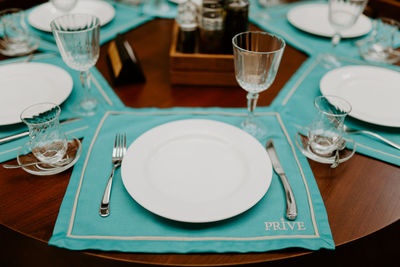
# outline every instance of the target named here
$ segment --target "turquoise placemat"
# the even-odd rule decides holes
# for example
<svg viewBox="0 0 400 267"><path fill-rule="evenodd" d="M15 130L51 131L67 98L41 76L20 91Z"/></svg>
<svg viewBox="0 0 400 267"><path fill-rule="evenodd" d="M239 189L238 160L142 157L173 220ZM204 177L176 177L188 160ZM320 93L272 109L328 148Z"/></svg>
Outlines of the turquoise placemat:
<svg viewBox="0 0 400 267"><path fill-rule="evenodd" d="M294 47L310 55L316 55L322 53L332 53L343 56L361 59L355 42L363 38L369 37L368 35L357 38L343 38L338 46L334 49L332 49L331 40L330 38L322 37L304 32L291 25L287 19L286 14L293 8L297 6L306 4L325 3L327 4L327 1L301 1L293 3L264 8L259 5L257 0L252 0L250 8L250 21L267 31L280 35L285 41Z"/></svg>
<svg viewBox="0 0 400 267"><path fill-rule="evenodd" d="M279 155L294 192L298 206L299 215L295 221L286 221L285 216L285 197L283 188L277 175L273 174L271 186L261 201L248 211L233 218L217 222L200 224L181 223L162 218L144 209L133 200L123 186L119 168L116 173L111 196L111 215L103 219L99 214L99 205L111 168L111 153L116 132L126 132L128 145L146 131L164 123L184 119L207 119L220 121L238 126L247 113L245 109L197 108L175 108L173 109L127 109L123 111L109 111L97 122L90 126L94 131L83 140L83 152L81 158L75 167L59 213L52 237L48 244L75 250L93 249L130 252L163 253L219 252L251 252L276 250L291 247L297 247L315 250L322 248L333 249L334 245L324 205L314 178L307 161L295 148L287 133L286 124L278 113L266 108L259 108L258 116L270 128L268 137L273 139Z"/></svg>
<svg viewBox="0 0 400 267"><path fill-rule="evenodd" d="M296 128L299 126L306 126L310 124L316 113L314 105L314 99L321 94L319 86L320 79L329 71L321 67L320 61L321 57L310 57L292 77L279 94L271 105L278 110L279 110L285 120L288 124L288 129ZM356 152L384 161L400 166L400 155L399 150L388 145L371 136L360 134L353 134L346 136L356 141ZM352 128L372 131L377 133L400 145L400 128L396 127L384 127L363 122L348 116L346 119L345 124ZM342 65L366 65L361 61L341 58ZM400 71L400 67L392 66L389 68Z"/></svg>
<svg viewBox="0 0 400 267"><path fill-rule="evenodd" d="M68 124L67 131L72 131L75 129L82 129L75 132L76 137L83 137L85 133L84 129L87 129L88 122L97 116L102 116L106 110L120 108L124 106L122 102L98 70L94 67L90 69L94 79L91 85L93 94L96 96L99 101L98 111L95 116L83 117L75 114L71 108L75 100L81 98L84 90L82 87L78 72L73 70L66 66L62 59L56 54L45 53L41 54L36 54L32 60L32 62L40 62L54 65L62 68L69 72L73 80L73 89L70 96L67 99L61 106L62 112L60 118L62 120L69 118L82 117L81 121ZM14 141L0 145L0 162L15 158L19 147L28 141L28 136ZM0 138L24 131L27 129L22 123L8 126L0 126ZM1 61L0 65L9 64L15 62L23 62L26 57Z"/></svg>
<svg viewBox="0 0 400 267"><path fill-rule="evenodd" d="M142 12L147 15L162 18L175 18L177 14L177 4L167 0L146 0L142 5Z"/></svg>
<svg viewBox="0 0 400 267"><path fill-rule="evenodd" d="M142 8L139 6L128 5L114 2L110 2L115 9L115 16L112 21L105 25L101 27L100 36L100 44L103 44L115 38L117 34L121 34L126 32L146 22L151 20L153 17L142 12ZM39 46L39 50L46 51L52 51L59 52L57 47L52 33L50 33L38 30L31 26L27 20L28 15L35 7L27 10L26 13L26 23L31 31L33 33L40 38L41 41Z"/></svg>

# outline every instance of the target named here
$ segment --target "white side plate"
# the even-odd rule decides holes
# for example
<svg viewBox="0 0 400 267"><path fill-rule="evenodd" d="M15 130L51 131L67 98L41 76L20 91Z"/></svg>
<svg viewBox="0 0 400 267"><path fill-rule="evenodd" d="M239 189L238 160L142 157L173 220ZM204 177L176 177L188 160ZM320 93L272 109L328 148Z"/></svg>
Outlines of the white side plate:
<svg viewBox="0 0 400 267"><path fill-rule="evenodd" d="M113 6L108 3L103 1L91 0L80 0L74 8L69 13L85 13L93 15L98 17L100 21L101 26L105 25L113 19L115 15L115 10ZM51 32L50 24L53 19L64 14L55 9L51 2L47 2L38 6L31 11L28 16L28 22L34 27L42 31Z"/></svg>
<svg viewBox="0 0 400 267"><path fill-rule="evenodd" d="M65 101L72 91L73 85L73 81L69 73L61 68L50 64L38 63L14 63L0 66L0 87L2 92L0 99L0 125L7 125L21 122L20 117L20 113L27 107L33 104L44 102L51 102L58 105Z"/></svg>
<svg viewBox="0 0 400 267"><path fill-rule="evenodd" d="M239 214L251 208L264 196L270 185L272 177L272 166L268 155L265 149L256 139L240 129L228 124L211 120L192 119L176 121L164 124L149 130L134 141L128 149L122 164L122 180L128 192L136 202L148 210L163 217L179 221L197 223L217 221L229 218Z"/></svg>
<svg viewBox="0 0 400 267"><path fill-rule="evenodd" d="M351 103L352 107L351 116L360 120L379 125L393 127L400 127L400 72L380 67L370 66L348 66L339 68L333 70L324 75L320 82L320 89L323 95L334 95L342 97Z"/></svg>
<svg viewBox="0 0 400 267"><path fill-rule="evenodd" d="M309 33L325 37L331 37L334 35L334 31L328 20L328 4L303 4L305 5L300 5L293 8L288 12L287 17L288 20L291 24L299 29ZM361 36L367 34L372 29L372 24L369 18L364 15L361 15L355 24L350 28L342 32L342 38L352 38Z"/></svg>

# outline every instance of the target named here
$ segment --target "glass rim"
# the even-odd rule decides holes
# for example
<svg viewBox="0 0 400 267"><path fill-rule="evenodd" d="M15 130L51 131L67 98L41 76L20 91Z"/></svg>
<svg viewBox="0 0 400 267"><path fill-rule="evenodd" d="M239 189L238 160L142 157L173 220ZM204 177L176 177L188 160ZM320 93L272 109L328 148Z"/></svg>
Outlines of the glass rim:
<svg viewBox="0 0 400 267"><path fill-rule="evenodd" d="M89 14L81 13L69 13L71 14L67 14L54 18L50 23L50 27L52 32L56 32L65 34L74 33L78 33L87 32L92 30L98 27L100 28L101 25L100 20L97 16ZM56 20L60 20L67 17L78 17L76 16L81 16L90 17L95 19L95 24L93 25L89 28L81 30L73 31L64 30L60 30L56 29L55 25L54 25Z"/></svg>
<svg viewBox="0 0 400 267"><path fill-rule="evenodd" d="M259 31L246 31L236 34L232 39L232 43L234 47L241 51L254 54L273 54L278 52L284 50L286 43L284 39L280 36L279 35L267 32ZM281 41L281 45L280 48L272 51L264 52L259 52L247 50L238 46L235 42L235 40L239 37L237 36L245 35L247 34L255 34L266 35L270 36L275 37Z"/></svg>
<svg viewBox="0 0 400 267"><path fill-rule="evenodd" d="M54 103L50 102L41 102L43 103L39 103L33 104L27 107L21 112L20 117L21 121L27 124L32 125L38 125L50 123L59 118L61 111L61 110L60 106ZM45 122L40 122L36 123L28 122L23 116L24 112L33 107L41 105L46 105L46 104L54 107L52 108L56 108L57 111L55 116L49 120ZM46 111L50 110L48 109L44 110Z"/></svg>
<svg viewBox="0 0 400 267"><path fill-rule="evenodd" d="M316 97L314 100L314 104L317 109L324 114L335 117L344 117L348 115L352 110L352 107L350 103L345 99L339 96L333 95L323 95ZM316 102L321 99L326 99L330 105L337 107L336 106L336 105L329 100L331 98L339 100L346 105L348 105L348 109L347 110L342 112L342 114L335 114L331 112L328 112L322 109L320 105Z"/></svg>

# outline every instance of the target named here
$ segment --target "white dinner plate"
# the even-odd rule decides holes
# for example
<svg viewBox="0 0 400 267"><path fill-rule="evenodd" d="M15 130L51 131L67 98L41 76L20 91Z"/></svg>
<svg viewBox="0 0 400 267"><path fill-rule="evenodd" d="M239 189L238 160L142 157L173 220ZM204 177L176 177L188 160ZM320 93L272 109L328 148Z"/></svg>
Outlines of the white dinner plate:
<svg viewBox="0 0 400 267"><path fill-rule="evenodd" d="M97 0L80 0L74 8L69 13L85 13L93 15L98 17L100 21L101 26L105 25L113 19L115 15L115 10L113 6L106 2ZM28 18L28 22L34 27L42 31L51 32L50 24L53 19L59 16L63 15L63 13L56 10L54 6L50 2L46 2L36 7L29 13Z"/></svg>
<svg viewBox="0 0 400 267"><path fill-rule="evenodd" d="M0 66L0 86L1 90L0 105L0 125L7 125L21 122L20 117L20 113L27 107L33 104L44 102L50 102L60 105L70 94L73 87L73 81L69 73L62 69L56 66L48 64L30 62L32 63L14 63Z"/></svg>
<svg viewBox="0 0 400 267"><path fill-rule="evenodd" d="M393 127L400 127L400 72L380 67L370 66L345 66L331 71L324 75L320 82L320 90L323 95L334 95L339 96L347 100L352 106L352 110L349 115L360 120L379 125Z"/></svg>
<svg viewBox="0 0 400 267"><path fill-rule="evenodd" d="M325 37L331 37L334 35L334 31L328 20L328 4L303 4L305 5L300 5L293 8L288 12L287 17L288 21L294 26L306 32L317 35ZM354 25L348 29L344 30L342 33L342 38L352 38L361 36L367 34L372 29L372 24L369 18L362 14Z"/></svg>
<svg viewBox="0 0 400 267"><path fill-rule="evenodd" d="M231 125L213 120L190 119L171 122L156 127L146 132L134 141L129 147L122 163L121 172L124 185L128 192L134 200L146 209L160 216L173 220L194 223L199 223L217 221L229 218L239 214L251 208L264 196L270 185L272 177L272 166L268 155L265 149L256 139L240 129Z"/></svg>

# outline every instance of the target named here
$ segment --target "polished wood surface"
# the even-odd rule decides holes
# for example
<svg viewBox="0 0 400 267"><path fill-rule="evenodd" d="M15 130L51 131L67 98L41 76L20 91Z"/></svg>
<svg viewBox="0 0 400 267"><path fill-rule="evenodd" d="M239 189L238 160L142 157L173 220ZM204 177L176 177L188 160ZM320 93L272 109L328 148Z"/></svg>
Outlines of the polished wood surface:
<svg viewBox="0 0 400 267"><path fill-rule="evenodd" d="M346 257L347 261L367 264L374 261L391 263L395 258L396 242L400 241L399 231L400 205L400 168L371 158L356 154L351 160L332 170L329 166L309 161L326 207L333 236L337 249L333 251L323 251L311 252L300 249L290 249L265 253L230 254L148 254L90 251L72 251L48 246L47 242L51 236L61 202L69 181L71 170L57 175L42 177L30 175L21 170L7 170L0 167L0 266L35 266L124 266L128 264L195 265L229 265L249 263L268 263L280 266L288 264L301 263L312 265L338 263ZM136 51L147 79L146 83L134 85L112 86L117 94L127 106L138 108L145 107L153 107L164 108L180 106L189 107L246 107L245 92L238 87L217 87L171 86L169 82L169 53L173 20L163 19L156 19L129 32L124 35ZM306 59L306 55L289 46L286 50L276 79L273 85L268 91L261 93L258 106L268 106L284 85ZM102 46L100 58L96 66L111 85L112 81L106 55L108 43ZM7 163L17 163L14 159ZM27 253L29 257L20 257Z"/></svg>

